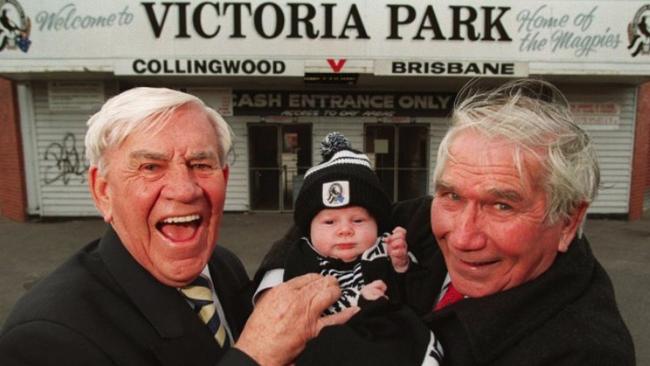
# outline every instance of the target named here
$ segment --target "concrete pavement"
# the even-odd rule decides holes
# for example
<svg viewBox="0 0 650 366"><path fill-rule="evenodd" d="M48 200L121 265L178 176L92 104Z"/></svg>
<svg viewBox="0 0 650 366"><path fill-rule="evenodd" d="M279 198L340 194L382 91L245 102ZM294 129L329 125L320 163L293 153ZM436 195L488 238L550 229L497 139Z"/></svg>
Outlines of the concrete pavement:
<svg viewBox="0 0 650 366"><path fill-rule="evenodd" d="M101 235L107 226L99 219L38 220L26 223L16 223L0 217L0 305L0 322L2 324L16 300L78 248ZM633 222L599 219L589 219L585 231L592 244L594 253L609 273L614 284L619 307L634 339L638 365L650 365L650 286L650 215L646 214L643 220ZM238 254L250 275L254 272L272 242L280 237L291 224L292 218L290 214L241 214L229 213L224 216L220 242Z"/></svg>

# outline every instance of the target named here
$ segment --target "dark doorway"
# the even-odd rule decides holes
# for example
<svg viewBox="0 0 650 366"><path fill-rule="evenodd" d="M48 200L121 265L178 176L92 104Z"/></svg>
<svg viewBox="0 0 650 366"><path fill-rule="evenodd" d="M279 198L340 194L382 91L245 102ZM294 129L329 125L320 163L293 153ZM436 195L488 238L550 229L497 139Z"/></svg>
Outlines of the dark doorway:
<svg viewBox="0 0 650 366"><path fill-rule="evenodd" d="M427 194L428 175L428 163L429 147L428 126L415 124L403 125L391 125L379 124L379 125L365 125L365 152L375 159L375 169L384 187L393 200L403 200L417 197Z"/></svg>
<svg viewBox="0 0 650 366"><path fill-rule="evenodd" d="M249 162L250 202L252 210L283 211L293 210L293 202L302 181L302 177L311 164L311 124L265 124L249 124L248 128L249 144Z"/></svg>

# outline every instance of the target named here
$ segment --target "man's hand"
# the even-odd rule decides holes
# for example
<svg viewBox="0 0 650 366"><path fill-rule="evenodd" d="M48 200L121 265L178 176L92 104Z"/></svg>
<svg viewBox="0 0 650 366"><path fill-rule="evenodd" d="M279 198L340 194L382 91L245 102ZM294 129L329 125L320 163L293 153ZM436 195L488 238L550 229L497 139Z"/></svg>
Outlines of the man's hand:
<svg viewBox="0 0 650 366"><path fill-rule="evenodd" d="M402 227L396 226L391 235L387 237L386 241L388 254L395 271L399 273L403 273L407 271L409 267L408 247L406 240L406 230Z"/></svg>
<svg viewBox="0 0 650 366"><path fill-rule="evenodd" d="M367 300L373 301L385 296L385 293L387 289L387 285L381 280L375 280L368 284L363 286L361 290L361 295Z"/></svg>
<svg viewBox="0 0 650 366"><path fill-rule="evenodd" d="M235 347L246 353L262 366L286 365L293 361L305 347L306 342L317 335L323 327L330 325L343 324L358 311L359 307L351 307L331 316L321 317L322 313L341 296L341 292L336 279L330 276L324 277L317 274L307 274L292 279L269 290L257 303L255 309L248 320L242 333Z"/></svg>

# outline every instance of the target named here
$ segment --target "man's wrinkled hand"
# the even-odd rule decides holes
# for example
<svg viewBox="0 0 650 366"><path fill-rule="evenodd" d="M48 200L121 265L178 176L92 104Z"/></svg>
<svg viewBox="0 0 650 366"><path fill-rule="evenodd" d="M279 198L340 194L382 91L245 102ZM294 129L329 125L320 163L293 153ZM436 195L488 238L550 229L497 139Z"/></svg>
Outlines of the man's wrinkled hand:
<svg viewBox="0 0 650 366"><path fill-rule="evenodd" d="M261 365L285 365L291 363L300 353L304 349L306 342L317 335L323 327L330 325L343 324L359 310L357 307L348 308L336 314L324 317L320 315L340 297L341 293L336 279L330 276L324 277L317 274L307 274L292 279L269 290L258 302L235 346L250 356Z"/></svg>

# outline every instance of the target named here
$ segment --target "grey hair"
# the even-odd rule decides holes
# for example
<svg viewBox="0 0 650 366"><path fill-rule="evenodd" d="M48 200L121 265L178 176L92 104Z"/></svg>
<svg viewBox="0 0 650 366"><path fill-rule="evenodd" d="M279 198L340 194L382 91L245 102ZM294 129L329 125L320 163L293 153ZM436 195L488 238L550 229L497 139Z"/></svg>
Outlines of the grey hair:
<svg viewBox="0 0 650 366"><path fill-rule="evenodd" d="M162 128L176 110L185 105L194 105L199 107L203 110L214 127L218 137L219 161L225 166L232 149L232 132L226 121L213 109L207 106L197 97L180 91L164 88L137 87L126 91L109 99L98 112L91 116L87 123L88 128L85 139L86 156L91 165L97 166L101 174L105 174L107 163L104 158L105 149L121 144L128 136L137 131L153 130Z"/></svg>
<svg viewBox="0 0 650 366"><path fill-rule="evenodd" d="M451 126L440 144L437 157L437 164L434 171L434 183L438 183L449 156L449 149L460 132L470 129L478 132L490 138L501 137L515 144L514 160L521 177L524 177L522 164L523 152L531 154L538 159L546 174L542 178L542 186L547 195L546 221L551 224L569 216L582 204L591 204L597 195L600 182L600 169L592 142L586 132L576 125L571 114L567 99L556 87L545 81L530 79L510 81L495 89L484 91L475 90L473 83L469 83L460 91L451 119Z"/></svg>

